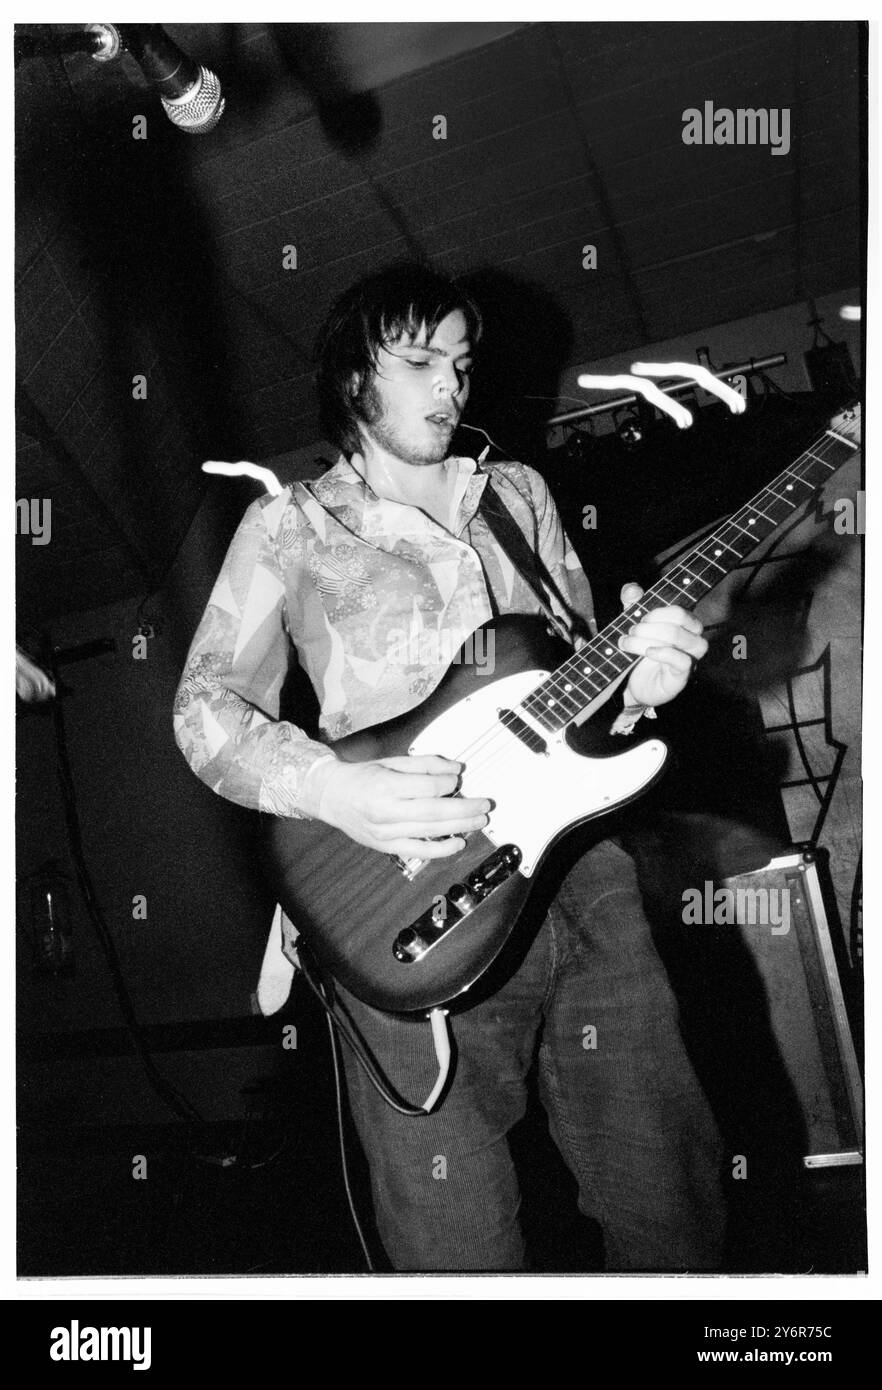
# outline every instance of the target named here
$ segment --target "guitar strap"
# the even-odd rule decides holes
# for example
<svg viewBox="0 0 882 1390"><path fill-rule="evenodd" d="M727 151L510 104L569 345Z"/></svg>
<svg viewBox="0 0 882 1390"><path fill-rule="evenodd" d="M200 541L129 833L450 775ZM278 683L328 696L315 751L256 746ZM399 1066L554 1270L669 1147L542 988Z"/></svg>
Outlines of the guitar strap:
<svg viewBox="0 0 882 1390"><path fill-rule="evenodd" d="M518 573L534 594L542 611L556 633L571 643L570 635L566 631L560 617L553 611L548 595L553 594L566 606L552 578L537 552L529 544L523 532L489 479L477 508L488 528Z"/></svg>

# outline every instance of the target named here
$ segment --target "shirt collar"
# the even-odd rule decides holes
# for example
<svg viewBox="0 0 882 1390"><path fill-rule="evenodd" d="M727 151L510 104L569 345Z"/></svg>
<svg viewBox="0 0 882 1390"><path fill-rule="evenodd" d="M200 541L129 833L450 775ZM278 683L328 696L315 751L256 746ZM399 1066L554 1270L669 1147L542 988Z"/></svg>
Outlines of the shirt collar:
<svg viewBox="0 0 882 1390"><path fill-rule="evenodd" d="M349 482L361 481L369 492L377 496L364 476L365 466L363 456L356 452L348 459L342 452L332 470L340 479ZM476 472L484 472L481 466L489 452L488 445L476 459L465 456L451 456L446 462L457 465L458 477L470 476Z"/></svg>
<svg viewBox="0 0 882 1390"><path fill-rule="evenodd" d="M489 451L488 445L476 460L466 456L453 456L446 462L456 466L457 474L454 492L455 508L454 534L459 535L475 515L488 477L487 470L481 466ZM342 453L332 470L335 480L354 485L360 489L366 503L372 506L381 506L387 501L377 495L364 476L364 459L358 452L349 459Z"/></svg>

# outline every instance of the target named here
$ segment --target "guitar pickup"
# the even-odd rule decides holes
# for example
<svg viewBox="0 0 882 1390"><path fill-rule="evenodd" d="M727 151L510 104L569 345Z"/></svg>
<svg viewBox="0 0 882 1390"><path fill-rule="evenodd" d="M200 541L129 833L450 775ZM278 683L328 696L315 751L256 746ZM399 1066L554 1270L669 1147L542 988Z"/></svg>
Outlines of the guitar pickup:
<svg viewBox="0 0 882 1390"><path fill-rule="evenodd" d="M511 732L532 752L547 755L548 751L547 743L542 737L511 709L501 708L497 712L498 719Z"/></svg>
<svg viewBox="0 0 882 1390"><path fill-rule="evenodd" d="M516 845L508 844L499 848L479 865L463 882L453 884L445 895L438 895L430 908L396 936L392 949L396 959L403 963L412 963L421 959L513 873L521 863L521 851Z"/></svg>

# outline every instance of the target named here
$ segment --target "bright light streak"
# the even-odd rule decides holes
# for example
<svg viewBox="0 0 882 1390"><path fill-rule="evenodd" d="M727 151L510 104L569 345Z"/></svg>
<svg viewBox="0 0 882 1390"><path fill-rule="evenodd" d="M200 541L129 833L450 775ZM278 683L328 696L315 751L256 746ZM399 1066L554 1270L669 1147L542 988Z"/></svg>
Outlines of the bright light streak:
<svg viewBox="0 0 882 1390"><path fill-rule="evenodd" d="M273 472L268 468L245 461L233 463L210 460L202 464L202 471L212 474L218 474L226 476L248 476L262 483L268 493L273 496L278 496L286 490Z"/></svg>
<svg viewBox="0 0 882 1390"><path fill-rule="evenodd" d="M632 371L640 375L667 377L672 376L694 381L709 393L714 394L725 403L732 414L742 414L746 409L746 402L741 394L716 377L706 368L700 365L686 362L676 362L664 364L637 363L632 363Z"/></svg>
<svg viewBox="0 0 882 1390"><path fill-rule="evenodd" d="M688 428L693 422L692 412L643 377L678 377L697 384L723 401L733 414L744 413L747 403L740 394L699 364L680 362L660 364L638 362L631 365L633 374L582 374L577 379L578 387L589 390L626 390L642 396L649 403L672 418L680 429Z"/></svg>

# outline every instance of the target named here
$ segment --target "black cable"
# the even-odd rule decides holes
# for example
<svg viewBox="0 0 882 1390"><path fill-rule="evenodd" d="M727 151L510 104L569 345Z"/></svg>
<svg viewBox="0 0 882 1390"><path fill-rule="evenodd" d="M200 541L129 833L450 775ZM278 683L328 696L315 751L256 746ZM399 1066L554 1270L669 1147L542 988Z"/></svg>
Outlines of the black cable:
<svg viewBox="0 0 882 1390"><path fill-rule="evenodd" d="M150 600L158 595L159 589L150 589L143 597L139 603L136 612L136 620L139 630L144 627L145 623L150 621L144 618L143 611ZM155 635L159 629L157 623L150 623Z"/></svg>
<svg viewBox="0 0 882 1390"><path fill-rule="evenodd" d="M159 1071L147 1046L125 980L111 933L98 903L84 853L75 789L68 752L61 695L53 701L53 715L58 754L58 775L69 840L78 882L91 924L104 954L124 1023L150 1084L165 1104L181 1119L188 1123L206 1124L205 1119L191 1102L174 1087ZM237 1154L219 1156L201 1153L193 1145L187 1148L187 1155L196 1162L226 1169L235 1167L240 1171L249 1171L272 1164L289 1145L288 1134L274 1152L260 1161L244 1163L242 1159L252 1114L249 1108ZM58 688L58 669L55 653L50 648L48 663Z"/></svg>
<svg viewBox="0 0 882 1390"><path fill-rule="evenodd" d="M151 1085L167 1106L184 1121L204 1123L203 1118L193 1105L159 1072L141 1034L141 1029L125 981L111 933L100 908L85 858L74 784L70 766L61 696L57 696L53 702L53 717L58 753L58 775L66 824L77 878L89 918L104 954L125 1026ZM58 688L59 674L54 652L52 658L52 674Z"/></svg>
<svg viewBox="0 0 882 1390"><path fill-rule="evenodd" d="M342 1174L346 1194L351 1216L369 1272L376 1272L359 1218L351 1188L346 1150L346 1143L342 1097L341 1068L333 1017L329 1014L326 1018L329 1035L335 1085L336 1110Z"/></svg>
<svg viewBox="0 0 882 1390"><path fill-rule="evenodd" d="M302 975L311 990L344 1040L355 1054L356 1059L366 1074L370 1082L386 1102L399 1113L414 1117L426 1115L425 1108L409 1106L393 1089L382 1075L375 1061L369 1054L365 1045L349 1025L335 1012L332 1004L328 1002L321 982L316 982L311 975L308 953L300 940L297 949Z"/></svg>
<svg viewBox="0 0 882 1390"><path fill-rule="evenodd" d="M813 400L806 401L799 395L789 392L782 387L764 371L758 373L766 394L775 393L791 403L810 409L814 404Z"/></svg>

